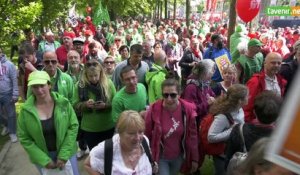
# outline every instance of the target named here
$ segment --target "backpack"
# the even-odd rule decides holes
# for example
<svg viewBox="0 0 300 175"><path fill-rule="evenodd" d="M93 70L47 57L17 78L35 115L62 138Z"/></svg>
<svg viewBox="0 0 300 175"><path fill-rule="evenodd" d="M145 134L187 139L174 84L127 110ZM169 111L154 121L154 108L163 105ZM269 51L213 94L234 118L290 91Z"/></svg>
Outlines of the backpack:
<svg viewBox="0 0 300 175"><path fill-rule="evenodd" d="M199 136L200 144L202 148L204 154L211 155L219 155L225 152L225 142L213 143L209 143L208 140L208 133L209 129L212 124L214 120L214 116L212 114L208 114L207 116L203 118L200 124L199 131ZM228 113L229 114L224 114L228 120L231 126L234 122L232 116Z"/></svg>
<svg viewBox="0 0 300 175"><path fill-rule="evenodd" d="M227 167L227 174L234 174L234 173L238 168L238 167L247 157L247 151L244 138L243 133L243 124L242 124L239 126L240 134L243 144L243 152L236 152L230 160Z"/></svg>
<svg viewBox="0 0 300 175"><path fill-rule="evenodd" d="M104 174L107 175L111 175L112 167L113 149L113 143L112 138L105 140L104 147ZM153 167L155 163L154 162L152 158L152 157L149 146L145 138L143 138L142 143L143 148L152 166Z"/></svg>

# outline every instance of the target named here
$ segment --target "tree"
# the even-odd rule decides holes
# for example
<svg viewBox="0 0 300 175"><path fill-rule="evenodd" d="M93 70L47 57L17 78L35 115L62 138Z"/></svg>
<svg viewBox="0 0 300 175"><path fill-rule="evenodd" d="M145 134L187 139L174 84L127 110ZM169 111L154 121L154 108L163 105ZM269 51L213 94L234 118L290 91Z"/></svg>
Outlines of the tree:
<svg viewBox="0 0 300 175"><path fill-rule="evenodd" d="M235 8L236 4L236 0L231 0L230 3L229 19L228 35L227 42L228 40L227 47L228 45L228 49L230 49L230 37L234 32L236 21L236 12Z"/></svg>
<svg viewBox="0 0 300 175"><path fill-rule="evenodd" d="M186 22L187 28L189 28L190 22L190 7L191 9L190 4L190 0L186 0Z"/></svg>
<svg viewBox="0 0 300 175"><path fill-rule="evenodd" d="M10 40L11 34L16 31L27 28L32 27L32 24L36 22L41 14L43 5L40 1L32 2L28 2L20 1L16 0L12 2L8 0L4 0L6 1L4 3L3 0L0 6L0 39L2 42L2 44L7 44ZM3 43L3 41L6 41L6 43Z"/></svg>

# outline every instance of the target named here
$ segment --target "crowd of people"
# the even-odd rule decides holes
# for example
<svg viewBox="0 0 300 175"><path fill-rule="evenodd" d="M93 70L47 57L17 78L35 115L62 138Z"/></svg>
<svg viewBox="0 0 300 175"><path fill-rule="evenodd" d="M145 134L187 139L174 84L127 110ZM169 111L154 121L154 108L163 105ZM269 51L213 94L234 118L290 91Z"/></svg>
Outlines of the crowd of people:
<svg viewBox="0 0 300 175"><path fill-rule="evenodd" d="M205 155L211 155L203 149L201 124L210 114L214 117L208 129L206 139L209 144L226 144L215 151L219 154L213 154L213 163L216 175L226 174L228 164L235 153L244 151L242 141L238 136L242 134L248 157L234 173L254 175L273 172L273 167L287 174L295 174L263 159L266 140L257 141L264 137L269 137L276 126L281 104L289 90L300 61L300 28L283 28L273 29L262 26L254 32L249 32L244 25L238 24L233 34L227 39L227 24L214 26L204 21L196 21L187 28L182 21L158 21L154 23L147 21L143 23L133 19L126 21L118 20L110 25L105 24L95 27L69 28L59 34L55 34L49 30L42 35L39 40L31 30L25 30L26 40L22 42L18 49L18 70L0 49L0 123L3 127L2 136L8 133L12 142L20 142L41 174L46 170L61 169L69 165L74 174L78 174L77 159L89 154L85 162L86 171L90 174L148 174L175 175L180 172L184 174L200 174L199 170L203 163ZM113 152L109 170L107 169L106 144L109 139L112 143L111 148ZM15 104L19 98L23 103L17 118ZM151 150L152 156L148 157L147 149Z"/></svg>

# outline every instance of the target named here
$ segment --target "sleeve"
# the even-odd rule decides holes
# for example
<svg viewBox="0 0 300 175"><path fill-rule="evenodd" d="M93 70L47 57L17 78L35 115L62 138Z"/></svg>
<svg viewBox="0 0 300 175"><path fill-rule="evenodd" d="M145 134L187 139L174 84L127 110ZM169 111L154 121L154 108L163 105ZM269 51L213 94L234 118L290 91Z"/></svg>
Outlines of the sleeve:
<svg viewBox="0 0 300 175"><path fill-rule="evenodd" d="M120 114L124 111L124 107L123 106L122 101L121 101L119 96L115 96L113 99L112 104L112 113L113 121L116 123L118 119Z"/></svg>
<svg viewBox="0 0 300 175"><path fill-rule="evenodd" d="M90 164L92 169L103 174L104 174L104 141L100 143L96 146L90 151Z"/></svg>
<svg viewBox="0 0 300 175"><path fill-rule="evenodd" d="M12 81L13 87L13 98L16 98L17 99L19 95L18 83L17 76L17 71L14 65L12 63L10 73L10 77Z"/></svg>
<svg viewBox="0 0 300 175"><path fill-rule="evenodd" d="M81 102L80 99L78 89L79 91L79 83L77 82L74 87L73 90L73 96L72 105L75 110L79 112L80 111L82 112L84 108L84 102Z"/></svg>
<svg viewBox="0 0 300 175"><path fill-rule="evenodd" d="M253 77L247 82L246 86L248 87L249 91L249 95L248 104L243 107L244 113L245 122L247 123L252 121L255 117L253 112L254 106L254 102L255 98L258 93L259 86L257 77Z"/></svg>
<svg viewBox="0 0 300 175"><path fill-rule="evenodd" d="M116 94L116 89L112 81L110 79L108 80L109 82L109 87L111 91L109 92L111 92L111 96L110 103L112 103L113 98Z"/></svg>
<svg viewBox="0 0 300 175"><path fill-rule="evenodd" d="M44 167L45 166L50 162L51 162L51 158L42 150L36 145L33 139L29 134L26 127L24 119L25 115L23 110L21 110L20 113L19 117L17 117L17 132L18 138L21 144L29 156L32 162L40 165Z"/></svg>
<svg viewBox="0 0 300 175"><path fill-rule="evenodd" d="M195 110L195 106L193 105L191 106L193 106L191 110L191 116L188 128L190 133L190 137L189 138L191 142L190 147L191 151L192 161L194 161L198 162L199 160L199 156L198 143L199 145L198 138L198 130L196 122L196 118L197 114Z"/></svg>
<svg viewBox="0 0 300 175"><path fill-rule="evenodd" d="M65 136L62 144L60 150L59 148L58 158L63 159L61 160L66 160L71 159L69 158L73 156L74 144L75 146L78 130L79 125L78 122L77 117L70 103L67 104L69 120L65 122L69 122L67 131L65 134Z"/></svg>
<svg viewBox="0 0 300 175"><path fill-rule="evenodd" d="M67 78L68 86L68 99L72 105L73 103L74 97L73 99L74 92L73 94L74 90L74 83L72 78L68 75L68 80Z"/></svg>
<svg viewBox="0 0 300 175"><path fill-rule="evenodd" d="M232 129L232 127L230 127L230 125L225 115L221 114L217 115L216 115L213 122L210 127L208 133L208 142L211 143L216 143L225 141L228 139Z"/></svg>

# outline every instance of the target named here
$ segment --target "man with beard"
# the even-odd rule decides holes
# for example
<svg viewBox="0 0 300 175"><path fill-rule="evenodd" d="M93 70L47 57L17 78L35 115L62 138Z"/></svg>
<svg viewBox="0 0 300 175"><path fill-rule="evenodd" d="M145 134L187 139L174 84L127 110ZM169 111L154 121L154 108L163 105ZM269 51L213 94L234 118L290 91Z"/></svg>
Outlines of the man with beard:
<svg viewBox="0 0 300 175"><path fill-rule="evenodd" d="M80 80L84 67L81 63L81 59L79 54L77 51L73 50L69 51L67 56L68 66L68 70L65 72L70 75L73 80L74 84L75 84ZM80 149L81 150L77 152L77 157L78 159L83 157L87 152L87 146L83 138L83 135L81 130L79 126L79 129L77 137L78 145ZM76 114L78 119L79 125L81 122L82 116L80 112L76 111ZM80 92L76 92L74 93L78 93Z"/></svg>
<svg viewBox="0 0 300 175"><path fill-rule="evenodd" d="M85 61L90 61L88 60L94 59L98 61L98 62L102 64L105 57L107 57L107 53L106 52L103 48L104 47L100 46L102 48L97 47L97 44L94 42L93 42L88 45L89 50L88 53L85 58Z"/></svg>
<svg viewBox="0 0 300 175"><path fill-rule="evenodd" d="M72 42L75 37L75 33L73 32L69 32L65 31L63 35L63 45L56 49L56 51L55 51L59 62L58 62L57 66L62 70L64 69L64 66L67 61L67 53L73 48L73 44Z"/></svg>
<svg viewBox="0 0 300 175"><path fill-rule="evenodd" d="M203 58L206 59L210 59L216 62L216 58L217 59L221 57L227 57L227 61L231 61L231 57L230 53L227 48L224 47L223 37L218 34L215 34L211 36L211 38L212 46L207 49L204 53ZM220 82L223 80L221 75L220 72L219 67L215 72L212 78L213 81L216 82ZM224 66L226 65L221 65Z"/></svg>
<svg viewBox="0 0 300 175"><path fill-rule="evenodd" d="M58 67L58 60L57 56L55 52L47 51L43 54L43 59L44 71L45 71L49 74L50 78L51 88L52 91L57 92L62 95L66 98L71 102L72 102L73 96L73 90L74 88L73 83L74 85L72 78L67 74L61 71ZM27 97L29 97L32 93L30 86L27 93Z"/></svg>
<svg viewBox="0 0 300 175"><path fill-rule="evenodd" d="M80 56L78 52L74 50L72 50L68 52L67 57L68 64L68 68L66 72L66 73L70 75L73 80L74 84L75 84L79 81L83 68L84 68L82 64L81 65L81 60Z"/></svg>
<svg viewBox="0 0 300 175"><path fill-rule="evenodd" d="M254 74L249 80L246 85L248 86L249 90L249 97L248 104L243 108L245 113L245 122L257 123L256 117L253 111L254 107L254 101L255 97L263 91L266 90L272 91L279 96L283 97L285 90L285 89L287 82L279 73L281 67L282 59L281 55L275 52L270 52L266 57L264 64L264 70L263 70L259 73Z"/></svg>

